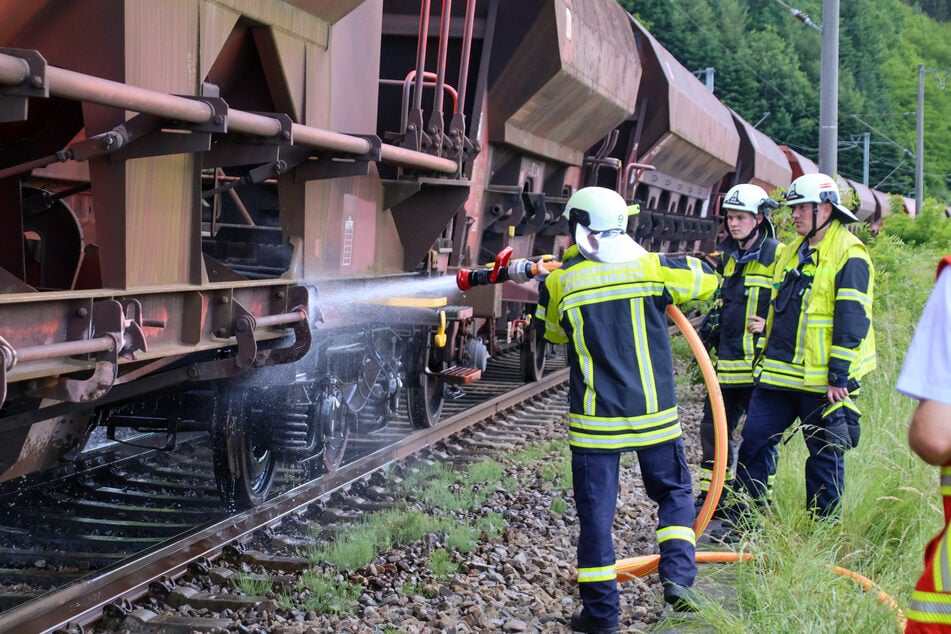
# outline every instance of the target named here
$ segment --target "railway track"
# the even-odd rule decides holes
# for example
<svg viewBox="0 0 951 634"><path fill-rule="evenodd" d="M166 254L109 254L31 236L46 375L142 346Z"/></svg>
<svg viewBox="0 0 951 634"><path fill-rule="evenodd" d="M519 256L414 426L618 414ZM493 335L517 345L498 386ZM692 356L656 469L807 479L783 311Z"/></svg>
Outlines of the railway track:
<svg viewBox="0 0 951 634"><path fill-rule="evenodd" d="M152 592L164 602L188 603L173 588L172 581L193 570L207 571L223 552L231 552L258 530L301 515L311 504L366 479L366 475L469 430L465 442L475 456L480 446L486 450L497 449L506 432L472 429L504 411L529 404L538 396L560 388L568 379L563 357L556 357L548 374L538 383L523 385L517 354L504 354L491 361L482 381L468 386L458 398L445 401L441 423L430 429L414 431L405 416L378 433L348 444L346 461L338 471L304 482L299 469L286 468L279 477L277 495L252 511L230 515L216 496L208 443L190 443L170 453L135 452L112 463L63 476L46 486L34 484L0 501L0 631L76 631L106 617L116 620L131 619L146 629L171 627L152 613L144 615L130 603ZM565 403L563 386L556 402ZM206 622L200 628L221 626Z"/></svg>

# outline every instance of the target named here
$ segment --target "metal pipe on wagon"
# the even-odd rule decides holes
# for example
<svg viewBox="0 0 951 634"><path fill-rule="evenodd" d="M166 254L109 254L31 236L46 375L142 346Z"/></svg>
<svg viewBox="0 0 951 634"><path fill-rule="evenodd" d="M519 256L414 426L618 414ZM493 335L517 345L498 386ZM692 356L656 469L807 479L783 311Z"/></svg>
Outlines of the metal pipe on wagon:
<svg viewBox="0 0 951 634"><path fill-rule="evenodd" d="M442 116L443 110L443 88L445 81L445 72L448 47L451 13L452 0L443 0L440 22L439 47L437 61L436 81L435 90L433 112L434 115Z"/></svg>
<svg viewBox="0 0 951 634"><path fill-rule="evenodd" d="M0 83L12 85L18 85L22 83L27 79L29 72L29 67L25 60L15 57L7 55L0 55Z"/></svg>
<svg viewBox="0 0 951 634"><path fill-rule="evenodd" d="M296 323L307 319L307 313L304 309L299 309L291 312L273 315L259 317L255 318L257 325L263 327L278 326Z"/></svg>
<svg viewBox="0 0 951 634"><path fill-rule="evenodd" d="M426 54L429 24L430 4L430 0L424 0L421 4L417 49L415 89L413 104L413 109L419 111L422 105L422 92L423 78L425 70Z"/></svg>
<svg viewBox="0 0 951 634"><path fill-rule="evenodd" d="M464 113L467 88L468 70L473 34L475 14L475 0L467 0L466 14L464 28L464 33L458 83L458 92L459 96L457 110Z"/></svg>
<svg viewBox="0 0 951 634"><path fill-rule="evenodd" d="M24 362L102 352L115 350L116 340L108 335L91 339L61 342L21 348L16 350L16 358L18 362Z"/></svg>
<svg viewBox="0 0 951 634"><path fill-rule="evenodd" d="M50 66L47 69L47 81L51 95L99 104L191 123L203 123L209 121L214 114L211 107L202 101L167 94ZM293 141L298 144L359 155L369 152L372 146L366 139L300 124L292 124ZM454 161L392 146L384 146L380 157L385 162L393 162L401 166L428 169L450 174L457 172L458 166ZM228 131L268 137L274 137L281 133L281 124L273 117L232 109L228 115ZM28 70L20 58L0 53L0 83L16 85L27 80Z"/></svg>
<svg viewBox="0 0 951 634"><path fill-rule="evenodd" d="M99 78L60 68L49 66L46 71L50 94L81 101L85 101L192 123L203 123L209 121L213 115L212 108L204 102L179 97L110 80Z"/></svg>
<svg viewBox="0 0 951 634"><path fill-rule="evenodd" d="M381 158L383 162L403 167L420 168L447 173L455 173L458 169L456 162L451 160L418 152L397 146L384 144L381 148Z"/></svg>

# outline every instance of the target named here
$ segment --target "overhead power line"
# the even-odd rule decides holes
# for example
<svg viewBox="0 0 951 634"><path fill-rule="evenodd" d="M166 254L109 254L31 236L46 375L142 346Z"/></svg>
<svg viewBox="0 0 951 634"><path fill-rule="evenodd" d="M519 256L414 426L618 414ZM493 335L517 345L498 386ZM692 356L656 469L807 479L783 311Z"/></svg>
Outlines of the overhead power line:
<svg viewBox="0 0 951 634"><path fill-rule="evenodd" d="M772 82L758 73L756 69L752 67L737 55L736 51L729 48L721 41L717 34L698 22L689 12L673 0L670 0L670 4L676 8L680 12L701 31L707 34L715 44L731 55L752 74L764 84L768 86L784 99L788 101L789 99L783 91Z"/></svg>
<svg viewBox="0 0 951 634"><path fill-rule="evenodd" d="M806 13L787 4L781 0L774 0L779 4L785 8L795 17L808 26L822 33L822 26L814 23L810 17Z"/></svg>
<svg viewBox="0 0 951 634"><path fill-rule="evenodd" d="M882 132L853 113L850 116L864 125L874 132L878 134L900 149L909 157L913 157L916 155L911 151L892 139Z"/></svg>

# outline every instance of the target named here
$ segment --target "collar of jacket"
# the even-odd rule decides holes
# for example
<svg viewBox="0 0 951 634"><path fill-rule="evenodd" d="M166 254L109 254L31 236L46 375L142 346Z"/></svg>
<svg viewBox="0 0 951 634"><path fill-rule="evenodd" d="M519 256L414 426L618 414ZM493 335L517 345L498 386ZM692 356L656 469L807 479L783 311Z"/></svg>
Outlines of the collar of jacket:
<svg viewBox="0 0 951 634"><path fill-rule="evenodd" d="M825 233L819 242L809 247L813 252L822 252L824 245L828 245L837 240L840 233L843 232L848 233L850 237L852 235L838 219L833 217ZM798 254L805 241L805 236L800 236L791 246L790 252Z"/></svg>
<svg viewBox="0 0 951 634"><path fill-rule="evenodd" d="M741 256L738 255L740 250L738 242L733 237L728 235L717 247L721 253L737 261L738 264L744 264L756 260L760 260L762 264L766 265L770 264L761 260L762 252L762 248L768 238L765 232L760 231L756 243Z"/></svg>

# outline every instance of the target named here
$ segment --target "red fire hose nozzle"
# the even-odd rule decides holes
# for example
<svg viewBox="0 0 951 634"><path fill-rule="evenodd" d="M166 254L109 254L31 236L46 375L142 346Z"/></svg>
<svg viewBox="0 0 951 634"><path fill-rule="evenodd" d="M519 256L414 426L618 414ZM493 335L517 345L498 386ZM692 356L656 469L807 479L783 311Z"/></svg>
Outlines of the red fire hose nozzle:
<svg viewBox="0 0 951 634"><path fill-rule="evenodd" d="M511 247L505 247L498 255L492 268L474 269L459 269L456 278L458 288L463 291L467 291L472 287L490 284L496 284L511 280L518 283L523 283L541 274L546 274L555 269L560 267L562 263L554 261L550 256L544 256L539 262L526 259L518 259L510 261L513 250Z"/></svg>
<svg viewBox="0 0 951 634"><path fill-rule="evenodd" d="M513 247L506 247L501 251L499 252L496 258L494 266L488 280L489 283L498 283L501 271L505 269L502 268L507 266L513 252Z"/></svg>

